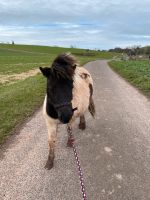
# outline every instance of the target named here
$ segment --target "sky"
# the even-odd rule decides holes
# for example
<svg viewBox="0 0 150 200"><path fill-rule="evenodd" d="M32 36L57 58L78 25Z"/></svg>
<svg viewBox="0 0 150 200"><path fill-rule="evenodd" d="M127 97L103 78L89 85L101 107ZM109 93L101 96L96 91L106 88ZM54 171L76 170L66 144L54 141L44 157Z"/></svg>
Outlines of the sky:
<svg viewBox="0 0 150 200"><path fill-rule="evenodd" d="M0 42L10 42L13 40L19 44L29 44L53 46L59 46L68 47L73 46L78 48L103 49L108 49L116 47L129 47L135 45L142 45L140 46L150 45L150 0L81 0L76 0L74 1L68 0L5 0L0 0Z"/></svg>

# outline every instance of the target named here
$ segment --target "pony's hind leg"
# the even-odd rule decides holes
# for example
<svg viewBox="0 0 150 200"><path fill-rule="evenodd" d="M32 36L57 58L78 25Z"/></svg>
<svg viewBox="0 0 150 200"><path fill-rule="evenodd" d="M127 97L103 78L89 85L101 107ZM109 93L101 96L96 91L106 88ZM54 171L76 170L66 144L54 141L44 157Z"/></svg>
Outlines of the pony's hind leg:
<svg viewBox="0 0 150 200"><path fill-rule="evenodd" d="M82 116L80 116L79 129L84 130L86 128L86 124L85 117L83 114Z"/></svg>
<svg viewBox="0 0 150 200"><path fill-rule="evenodd" d="M95 105L93 99L93 85L91 84L89 84L90 96L89 101L89 105L88 109L90 113L93 117L94 119L95 115Z"/></svg>

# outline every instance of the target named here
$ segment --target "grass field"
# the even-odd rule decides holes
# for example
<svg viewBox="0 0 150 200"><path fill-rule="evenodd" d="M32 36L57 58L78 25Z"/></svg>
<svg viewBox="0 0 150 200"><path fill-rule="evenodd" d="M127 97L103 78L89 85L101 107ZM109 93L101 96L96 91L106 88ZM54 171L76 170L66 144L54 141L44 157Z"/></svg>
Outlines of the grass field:
<svg viewBox="0 0 150 200"><path fill-rule="evenodd" d="M144 61L138 60L140 61L110 61L109 64L112 68L113 69L122 76L126 79L132 84L135 86L141 91L149 97L150 97L150 61L148 60Z"/></svg>
<svg viewBox="0 0 150 200"><path fill-rule="evenodd" d="M54 55L64 52L70 52L74 54L84 53L87 51L84 49L71 48L55 47L44 46L28 45L18 45L4 44L0 44L0 51L7 51L8 56L12 51L14 55L15 54L22 54L24 56L26 52L26 55L37 55L42 54L46 56L47 53L47 55L56 54ZM94 56L103 59L110 59L115 56L116 56L120 55L118 53L106 52L102 52L91 50L88 52L92 53L92 52L96 55Z"/></svg>
<svg viewBox="0 0 150 200"><path fill-rule="evenodd" d="M41 74L34 75L36 76L26 78L25 80L20 78L20 79L13 80L11 76L19 75L21 78L21 74L24 73L29 72L29 70L37 69L41 66L50 66L53 60L59 53L66 52L70 52L76 55L81 64L87 63L92 60L101 59L110 59L118 54L103 52L90 51L91 56L83 56L86 51L82 49L67 48L51 47L40 46L22 45L16 45L0 44L0 144L4 141L8 135L12 133L15 126L20 124L35 111L35 109L41 106L45 93L45 83L46 81ZM8 79L4 84L1 80L7 77Z"/></svg>

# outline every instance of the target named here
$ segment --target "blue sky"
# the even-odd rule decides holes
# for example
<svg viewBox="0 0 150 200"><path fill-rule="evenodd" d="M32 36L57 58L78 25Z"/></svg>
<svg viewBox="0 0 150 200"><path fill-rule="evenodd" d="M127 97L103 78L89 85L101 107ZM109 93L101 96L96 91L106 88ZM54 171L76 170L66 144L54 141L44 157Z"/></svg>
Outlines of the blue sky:
<svg viewBox="0 0 150 200"><path fill-rule="evenodd" d="M5 42L13 40L17 43L27 44L48 45L53 46L55 45L68 47L72 45L79 48L106 49L112 48L117 46L124 47L136 45L150 45L150 0L145 0L141 1L137 0L116 0L112 1L108 0L82 0L71 1L69 0L29 0L31 1L23 0L0 0L0 41L5 41Z"/></svg>

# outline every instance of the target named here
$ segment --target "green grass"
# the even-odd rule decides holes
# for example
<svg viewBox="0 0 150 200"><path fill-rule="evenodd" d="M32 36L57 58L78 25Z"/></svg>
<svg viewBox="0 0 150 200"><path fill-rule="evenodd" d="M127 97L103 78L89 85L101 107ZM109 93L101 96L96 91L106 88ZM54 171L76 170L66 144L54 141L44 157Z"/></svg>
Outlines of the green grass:
<svg viewBox="0 0 150 200"><path fill-rule="evenodd" d="M2 66L4 67L0 67L0 74L7 75L19 73L28 71L32 69L37 68L40 66L42 66L46 63L29 63L25 64L20 63L16 64L6 64Z"/></svg>
<svg viewBox="0 0 150 200"><path fill-rule="evenodd" d="M6 84L0 84L0 142L1 144L10 133L11 133L15 126L21 123L29 116L33 113L35 109L41 105L45 94L45 90L46 86L45 79L42 75L38 75L33 77L28 78L25 80L21 80L10 85ZM65 52L70 52L76 55L77 59L81 65L93 60L100 59L110 59L114 56L119 55L117 54L104 52L90 51L88 52L94 55L83 56L87 50L82 49L66 48L42 46L26 45L18 45L0 44L0 75L5 75L16 74L28 71L32 69L40 68L38 67L43 66L50 66L55 57L59 54Z"/></svg>
<svg viewBox="0 0 150 200"><path fill-rule="evenodd" d="M49 66L57 55L60 53L65 52L70 52L76 55L77 53L77 58L80 62L81 65L92 60L101 59L110 59L119 54L109 52L105 52L89 51L89 53L93 53L95 55L93 56L83 56L81 55L87 51L83 49L67 48L53 47L43 46L23 45L18 45L0 44L0 74L8 74L19 73L23 72L42 66Z"/></svg>
<svg viewBox="0 0 150 200"><path fill-rule="evenodd" d="M19 55L20 53L24 53L26 51L28 53L40 53L45 54L43 53L48 54L59 54L65 52L78 53L76 54L83 53L87 50L84 49L74 48L55 47L45 46L29 45L18 45L4 44L0 44L0 49L9 49L7 50L12 51L14 50L16 54L18 50ZM98 54L104 56L102 55L106 56L107 55L109 57L113 55L114 57L114 55L118 55L118 54L110 52L100 52L93 50L88 51L91 52L96 53Z"/></svg>
<svg viewBox="0 0 150 200"><path fill-rule="evenodd" d="M85 49L72 48L54 47L45 46L27 45L18 45L4 44L0 44L0 56L5 53L3 52L6 51L7 55L13 55L11 54L17 55L16 54L22 55L20 54L25 55L26 53L27 57L29 55L33 56L34 55L49 55L53 54L56 55L65 52L70 52L74 54L81 54L87 52ZM118 56L121 54L110 52L103 52L91 50L90 49L89 53L94 53L95 55L95 57L97 57L101 59L110 59L114 57L114 56ZM11 53L12 51L12 54Z"/></svg>
<svg viewBox="0 0 150 200"><path fill-rule="evenodd" d="M126 79L133 85L135 86L141 91L149 97L150 97L150 61L146 60L148 61L113 61L109 62L109 64L112 68L113 69Z"/></svg>
<svg viewBox="0 0 150 200"><path fill-rule="evenodd" d="M0 121L0 141L1 143L4 139L12 130L16 125L21 123L25 119L32 114L35 109L36 108L40 106L44 97L45 91L45 79L40 75L36 75L38 76L30 77L23 81L19 81L16 83L4 87L0 86L0 116L1 114Z"/></svg>
<svg viewBox="0 0 150 200"><path fill-rule="evenodd" d="M12 50L16 50L14 51L18 50L18 52L24 51L37 53L54 54L58 54L64 52L69 52L67 51L74 53L81 53L85 51L84 49L69 48L59 47L42 46L32 45L18 45L4 44L0 44L0 48L2 49L6 49L6 48L10 50L10 49Z"/></svg>

